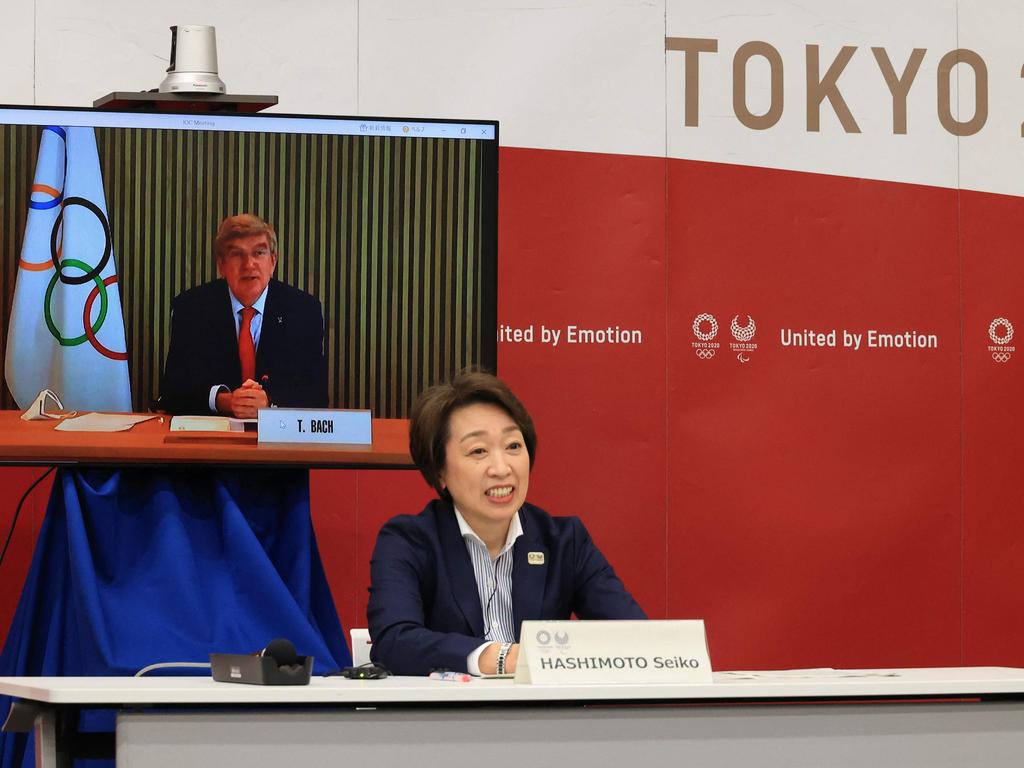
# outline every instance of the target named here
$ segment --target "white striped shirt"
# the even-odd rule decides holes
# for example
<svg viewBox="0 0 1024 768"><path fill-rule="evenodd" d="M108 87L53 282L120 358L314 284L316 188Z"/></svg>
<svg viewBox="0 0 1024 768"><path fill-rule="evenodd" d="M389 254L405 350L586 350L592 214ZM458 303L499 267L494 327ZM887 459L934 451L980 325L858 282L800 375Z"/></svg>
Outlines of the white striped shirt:
<svg viewBox="0 0 1024 768"><path fill-rule="evenodd" d="M512 601L513 544L523 532L518 511L511 520L505 544L495 559L491 559L487 546L472 529L459 511L455 509L456 518L472 562L481 607L486 643L495 642L515 642L515 631Z"/></svg>

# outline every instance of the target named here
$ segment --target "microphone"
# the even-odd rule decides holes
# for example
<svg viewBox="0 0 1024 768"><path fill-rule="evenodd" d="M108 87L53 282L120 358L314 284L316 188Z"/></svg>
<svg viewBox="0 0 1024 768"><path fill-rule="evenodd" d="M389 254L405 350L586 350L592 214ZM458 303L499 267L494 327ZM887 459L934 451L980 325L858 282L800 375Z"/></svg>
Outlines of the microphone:
<svg viewBox="0 0 1024 768"><path fill-rule="evenodd" d="M274 660L279 667L286 667L298 664L295 646L289 640L282 638L276 638L269 643L265 648L255 654L261 657L265 657Z"/></svg>
<svg viewBox="0 0 1024 768"><path fill-rule="evenodd" d="M270 382L270 378L269 374L263 374L260 378L259 382L264 391L267 395L268 405L271 405L273 400L271 395Z"/></svg>
<svg viewBox="0 0 1024 768"><path fill-rule="evenodd" d="M234 654L210 653L211 674L214 680L220 682L242 683L261 685L307 685L309 681L314 660L312 656L298 656L292 642L283 638L276 638L261 650L250 654Z"/></svg>

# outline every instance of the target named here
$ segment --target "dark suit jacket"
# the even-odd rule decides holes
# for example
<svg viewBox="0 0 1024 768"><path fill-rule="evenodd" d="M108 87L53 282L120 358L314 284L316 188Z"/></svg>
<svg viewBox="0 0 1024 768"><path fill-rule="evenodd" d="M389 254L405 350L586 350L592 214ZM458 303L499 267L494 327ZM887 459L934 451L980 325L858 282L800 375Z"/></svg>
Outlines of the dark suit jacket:
<svg viewBox="0 0 1024 768"><path fill-rule="evenodd" d="M372 658L388 667L393 674L424 675L436 667L466 672L467 656L484 642L483 613L470 558L450 502L434 500L417 516L397 516L384 525L379 533L371 564L371 582L368 615ZM580 619L645 619L645 615L591 539L578 517L554 517L527 503L519 510L523 533L513 546L512 600L517 639L522 620L568 619L574 612ZM543 552L544 565L529 565L527 553Z"/></svg>
<svg viewBox="0 0 1024 768"><path fill-rule="evenodd" d="M221 279L182 292L172 304L171 338L162 380L159 406L170 413L187 414L209 414L209 393L212 386L222 383L233 390L242 384L237 337L227 284ZM328 407L326 366L323 351L323 319L320 302L312 296L276 280L271 280L265 304L256 361L256 378L269 377L268 388L272 404L284 407Z"/></svg>

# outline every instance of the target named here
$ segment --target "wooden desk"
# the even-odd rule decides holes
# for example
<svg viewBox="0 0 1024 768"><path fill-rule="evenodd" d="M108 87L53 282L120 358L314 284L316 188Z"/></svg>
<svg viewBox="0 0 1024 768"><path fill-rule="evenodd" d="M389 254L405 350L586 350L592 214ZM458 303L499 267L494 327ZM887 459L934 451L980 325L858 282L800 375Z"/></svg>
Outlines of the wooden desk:
<svg viewBox="0 0 1024 768"><path fill-rule="evenodd" d="M293 445L258 445L256 432L236 433L169 433L169 417L143 422L124 432L107 433L55 431L55 421L22 421L17 411L0 411L0 464L17 465L144 465L193 464L240 466L267 465L318 468L414 468L408 449L408 421L403 419L374 419L372 425L373 444L370 448L356 447Z"/></svg>
<svg viewBox="0 0 1024 768"><path fill-rule="evenodd" d="M34 712L38 766L70 766L76 707L118 706L116 749L119 768L166 768L187 765L250 768L280 765L415 765L424 768L516 768L551 765L566 768L605 766L754 766L773 768L950 766L1019 766L1024 747L1024 670L1007 668L887 669L888 676L839 677L810 673L807 677L738 679L718 672L712 684L592 685L517 685L505 679L457 683L400 677L377 681L314 678L309 686L265 687L216 683L207 678L0 678L0 693L40 703Z"/></svg>

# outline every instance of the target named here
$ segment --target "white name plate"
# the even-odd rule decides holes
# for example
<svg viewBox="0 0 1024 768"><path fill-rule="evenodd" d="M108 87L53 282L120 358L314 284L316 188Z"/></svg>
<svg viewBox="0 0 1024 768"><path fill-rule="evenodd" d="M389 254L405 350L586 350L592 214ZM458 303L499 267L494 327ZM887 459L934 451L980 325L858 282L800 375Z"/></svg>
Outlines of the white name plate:
<svg viewBox="0 0 1024 768"><path fill-rule="evenodd" d="M279 408L263 408L258 411L258 443L286 443L372 445L372 428L371 411L365 410Z"/></svg>
<svg viewBox="0 0 1024 768"><path fill-rule="evenodd" d="M515 683L711 683L712 673L703 620L677 620L655 621L624 620L620 621L524 621L521 629L519 653L515 677Z"/></svg>

